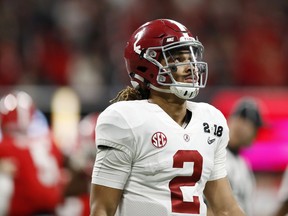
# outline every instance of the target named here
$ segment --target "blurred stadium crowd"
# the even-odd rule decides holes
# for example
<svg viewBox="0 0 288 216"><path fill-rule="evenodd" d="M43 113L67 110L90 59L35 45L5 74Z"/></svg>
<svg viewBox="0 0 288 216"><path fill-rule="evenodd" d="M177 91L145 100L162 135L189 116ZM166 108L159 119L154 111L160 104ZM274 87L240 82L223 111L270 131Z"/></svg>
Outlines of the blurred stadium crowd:
<svg viewBox="0 0 288 216"><path fill-rule="evenodd" d="M126 73L123 58L123 49L129 36L138 26L147 21L158 18L172 18L189 27L199 38L206 48L205 57L209 65L208 87L229 86L237 87L250 86L271 87L288 86L288 76L286 72L288 51L287 24L288 5L287 1L251 0L162 0L157 1L149 0L142 1L132 0L61 0L31 0L27 1L13 0L0 0L0 86L4 91L11 87L18 86L38 86L37 90L33 92L41 108L47 109L48 102L51 98L50 92L56 87L65 85L73 88L77 93L87 112L96 109L101 110L107 105L106 101L112 98L118 90L129 83ZM46 102L40 95L45 94Z"/></svg>
<svg viewBox="0 0 288 216"><path fill-rule="evenodd" d="M123 51L127 40L133 31L144 22L159 18L171 18L182 23L198 36L205 47L204 57L209 66L209 74L207 88L203 90L204 94L200 98L209 102L208 92L215 88L229 87L242 88L284 88L288 86L288 36L288 1L284 0L271 1L267 0L149 0L142 1L131 0L0 0L0 97L6 97L14 89L28 91L35 106L31 122L26 128L25 139L33 143L37 139L47 139L52 143L54 138L61 152L61 158L54 156L59 168L58 179L54 186L62 189L56 193L51 203L53 210L43 208L46 213L55 214L54 209L60 215L81 215L79 208L87 215L88 191L91 168L91 148L91 118L89 125L84 118L90 114L96 115L107 105L109 100L124 86L129 84L123 59ZM11 153L0 150L0 171L5 166L4 171L15 177L15 161L1 161ZM80 145L83 131L87 133L89 144ZM74 199L63 201L58 192L67 197L81 198L82 205ZM19 185L23 184L22 179L18 177ZM27 132L37 133L38 138ZM17 207L17 198L13 198L15 203ZM44 166L38 159L38 165ZM271 199L261 199L269 202ZM276 184L280 184L277 177Z"/></svg>
<svg viewBox="0 0 288 216"><path fill-rule="evenodd" d="M172 18L188 26L195 32L207 49L205 56L210 66L209 85L262 86L284 86L288 84L288 76L285 70L288 65L286 57L288 53L288 5L287 1L251 0L161 0L157 1L149 0L144 1L128 0L31 0L27 1L13 0L0 0L0 85L34 84L45 85L70 85L89 84L100 85L127 84L127 79L125 74L122 51L126 42L132 31L142 23L157 18Z"/></svg>

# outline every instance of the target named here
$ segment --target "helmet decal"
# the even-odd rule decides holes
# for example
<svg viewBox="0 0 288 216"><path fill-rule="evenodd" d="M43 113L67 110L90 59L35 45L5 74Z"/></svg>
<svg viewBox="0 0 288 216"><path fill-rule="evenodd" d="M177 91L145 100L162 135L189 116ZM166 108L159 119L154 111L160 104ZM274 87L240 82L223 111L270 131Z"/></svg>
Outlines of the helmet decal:
<svg viewBox="0 0 288 216"><path fill-rule="evenodd" d="M144 29L140 31L135 35L136 40L134 44L133 43L134 50L136 53L140 55L141 53L141 48L140 50L141 46L142 45L137 45L139 41L143 34L144 30Z"/></svg>

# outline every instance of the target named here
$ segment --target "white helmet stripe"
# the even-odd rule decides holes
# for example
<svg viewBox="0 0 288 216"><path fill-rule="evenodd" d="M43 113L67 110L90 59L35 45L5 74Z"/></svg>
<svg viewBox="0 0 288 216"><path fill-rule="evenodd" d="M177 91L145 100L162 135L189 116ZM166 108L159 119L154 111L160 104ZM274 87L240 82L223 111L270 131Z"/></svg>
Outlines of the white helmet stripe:
<svg viewBox="0 0 288 216"><path fill-rule="evenodd" d="M137 74L135 74L134 77L135 78L141 81L142 82L144 82L144 78Z"/></svg>
<svg viewBox="0 0 288 216"><path fill-rule="evenodd" d="M186 33L187 30L184 25L180 24L180 23L173 20L169 20L176 25L177 25L177 26L181 31L185 31L185 33L183 33L184 38L185 37L189 37L188 33Z"/></svg>

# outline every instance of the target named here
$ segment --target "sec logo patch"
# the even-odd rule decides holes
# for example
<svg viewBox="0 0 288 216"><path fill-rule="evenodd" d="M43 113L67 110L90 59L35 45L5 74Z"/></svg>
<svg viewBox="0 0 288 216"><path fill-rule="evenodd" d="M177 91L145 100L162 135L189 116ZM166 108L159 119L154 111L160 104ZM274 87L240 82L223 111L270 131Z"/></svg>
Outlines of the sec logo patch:
<svg viewBox="0 0 288 216"><path fill-rule="evenodd" d="M159 148L160 148L164 147L167 143L167 138L165 134L161 132L158 132L154 133L151 139L152 144L156 147Z"/></svg>

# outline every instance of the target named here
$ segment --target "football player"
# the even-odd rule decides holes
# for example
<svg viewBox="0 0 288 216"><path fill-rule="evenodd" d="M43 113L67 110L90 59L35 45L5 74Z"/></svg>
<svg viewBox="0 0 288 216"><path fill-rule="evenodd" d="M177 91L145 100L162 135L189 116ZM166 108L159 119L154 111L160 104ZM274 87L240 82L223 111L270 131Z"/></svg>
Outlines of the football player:
<svg viewBox="0 0 288 216"><path fill-rule="evenodd" d="M240 216L244 215L233 195L228 180L225 166L226 160L226 147L228 142L229 132L226 121L221 112L214 107L206 103L198 103L189 101L196 97L200 89L205 87L208 73L208 65L202 59L204 49L202 43L183 25L173 20L165 19L158 19L146 23L137 29L132 35L126 46L124 55L128 74L131 80L132 87L128 87L122 91L112 100L112 104L99 115L96 128L96 135L97 154L92 176L91 199L91 216L111 216L115 214L122 216L181 216L206 215L207 208L203 200L204 193L215 215L227 215Z"/></svg>
<svg viewBox="0 0 288 216"><path fill-rule="evenodd" d="M49 214L54 214L54 209L60 201L62 196L62 187L61 164L62 156L51 136L48 125L44 115L38 110L31 96L23 91L15 91L3 96L0 101L0 118L2 135L2 139L0 145L0 161L5 161L7 175L7 164L10 169L10 182L13 186L10 196L6 196L6 207L7 215L26 215ZM3 162L2 164L2 172L3 170ZM6 181L6 185L10 184Z"/></svg>

